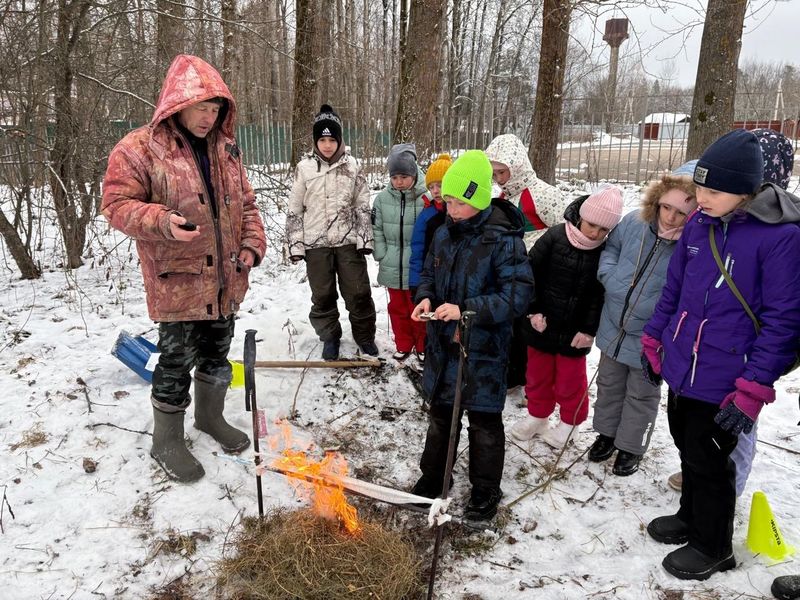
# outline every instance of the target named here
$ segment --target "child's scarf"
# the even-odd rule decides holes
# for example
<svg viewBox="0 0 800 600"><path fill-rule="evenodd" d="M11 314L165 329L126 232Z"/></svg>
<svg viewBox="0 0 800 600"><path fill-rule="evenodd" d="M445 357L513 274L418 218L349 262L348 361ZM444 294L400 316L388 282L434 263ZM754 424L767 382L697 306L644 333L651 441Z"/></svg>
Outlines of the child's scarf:
<svg viewBox="0 0 800 600"><path fill-rule="evenodd" d="M574 225L568 221L566 223L566 235L571 245L577 249L587 251L592 250L597 248L605 242L605 238L598 240L592 240L586 236Z"/></svg>
<svg viewBox="0 0 800 600"><path fill-rule="evenodd" d="M664 229L661 224L659 219L658 226L658 237L665 240L677 240L680 236L684 227L684 225L669 229Z"/></svg>

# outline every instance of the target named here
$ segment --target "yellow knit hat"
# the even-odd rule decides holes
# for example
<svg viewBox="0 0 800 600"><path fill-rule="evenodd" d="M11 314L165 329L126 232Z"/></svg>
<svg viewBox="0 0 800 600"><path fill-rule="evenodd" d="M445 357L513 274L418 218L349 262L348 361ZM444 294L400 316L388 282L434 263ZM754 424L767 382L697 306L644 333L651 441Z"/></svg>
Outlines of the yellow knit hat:
<svg viewBox="0 0 800 600"><path fill-rule="evenodd" d="M427 187L436 182L442 182L445 173L453 163L453 162L449 154L445 153L439 155L435 161L431 163L431 164L427 171L425 178L425 183Z"/></svg>

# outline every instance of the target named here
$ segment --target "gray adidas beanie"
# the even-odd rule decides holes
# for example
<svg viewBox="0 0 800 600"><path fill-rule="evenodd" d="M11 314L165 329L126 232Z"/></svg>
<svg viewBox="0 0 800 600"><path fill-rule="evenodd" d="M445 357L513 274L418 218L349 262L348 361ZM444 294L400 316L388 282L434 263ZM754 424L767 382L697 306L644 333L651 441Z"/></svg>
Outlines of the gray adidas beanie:
<svg viewBox="0 0 800 600"><path fill-rule="evenodd" d="M387 168L390 176L399 175L406 175L416 177L418 174L417 158L415 145L411 143L395 144L391 149L387 161Z"/></svg>

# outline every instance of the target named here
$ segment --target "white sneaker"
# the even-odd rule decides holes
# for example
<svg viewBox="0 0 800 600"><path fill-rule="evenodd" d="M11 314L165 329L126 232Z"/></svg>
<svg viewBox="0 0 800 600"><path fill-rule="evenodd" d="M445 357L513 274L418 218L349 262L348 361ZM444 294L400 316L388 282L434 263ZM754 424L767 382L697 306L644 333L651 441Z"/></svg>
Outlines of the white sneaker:
<svg viewBox="0 0 800 600"><path fill-rule="evenodd" d="M572 442L578 431L579 426L575 426L573 431L573 425L562 422L559 422L557 426L549 430L542 436L542 440L554 449L559 450L569 443Z"/></svg>
<svg viewBox="0 0 800 600"><path fill-rule="evenodd" d="M535 436L545 432L548 428L549 422L548 418L539 418L530 415L520 420L513 425L510 431L510 435L514 438L520 441L529 441Z"/></svg>

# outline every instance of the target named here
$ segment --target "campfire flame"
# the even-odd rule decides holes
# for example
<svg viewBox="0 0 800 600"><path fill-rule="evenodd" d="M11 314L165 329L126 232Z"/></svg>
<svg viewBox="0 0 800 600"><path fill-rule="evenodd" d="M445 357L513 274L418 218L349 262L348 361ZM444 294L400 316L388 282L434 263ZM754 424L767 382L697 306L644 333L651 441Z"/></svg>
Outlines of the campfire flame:
<svg viewBox="0 0 800 600"><path fill-rule="evenodd" d="M308 456L305 451L292 449L291 427L285 421L281 426L281 434L278 439L269 441L274 450L281 450L278 446L282 446L281 456L273 461L271 466L288 476L288 480L297 494L311 502L314 512L322 517L340 522L350 534L356 534L361 528L355 508L348 503L341 484L341 478L348 476L348 465L343 456L335 452L327 452L322 460L316 461Z"/></svg>

